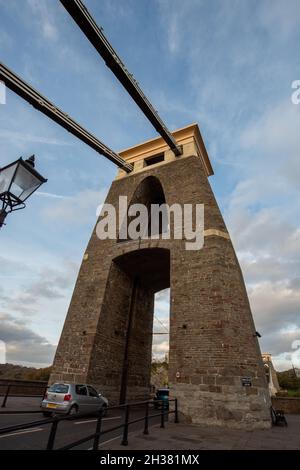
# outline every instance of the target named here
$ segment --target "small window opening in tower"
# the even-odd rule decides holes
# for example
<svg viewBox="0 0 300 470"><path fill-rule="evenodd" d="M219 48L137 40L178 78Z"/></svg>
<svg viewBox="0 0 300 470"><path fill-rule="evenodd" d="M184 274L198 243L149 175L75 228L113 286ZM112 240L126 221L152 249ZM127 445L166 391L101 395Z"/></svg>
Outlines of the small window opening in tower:
<svg viewBox="0 0 300 470"><path fill-rule="evenodd" d="M145 165L148 166L156 164L164 161L164 153L160 153L160 154L155 155L145 159Z"/></svg>

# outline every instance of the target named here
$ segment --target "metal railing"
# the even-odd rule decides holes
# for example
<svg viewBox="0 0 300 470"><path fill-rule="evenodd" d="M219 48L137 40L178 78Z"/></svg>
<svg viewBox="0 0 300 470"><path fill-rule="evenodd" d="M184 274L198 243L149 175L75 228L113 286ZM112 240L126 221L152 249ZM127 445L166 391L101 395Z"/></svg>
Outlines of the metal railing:
<svg viewBox="0 0 300 470"><path fill-rule="evenodd" d="M5 408L7 403L8 398L9 396L14 397L44 397L45 394L47 390L48 386L41 385L37 384L8 384L6 388L6 390L3 396L2 405L1 403L1 408ZM18 388L18 387L22 389L23 388L27 388L32 389L40 387L41 392L42 393L33 395L34 394L14 394L10 391L14 388ZM3 387L3 385L0 386Z"/></svg>
<svg viewBox="0 0 300 470"><path fill-rule="evenodd" d="M61 447L56 448L55 450L69 450L85 443L89 441L93 441L92 449L97 450L100 442L100 438L105 434L112 432L119 429L123 429L121 445L128 446L128 440L129 426L139 422L144 422L143 434L149 435L149 420L156 417L160 417L160 427L164 429L166 416L173 414L175 415L174 423L179 423L178 412L178 403L176 398L174 399L169 399L168 403L174 403L174 409L171 410L166 408L164 400L152 400L130 403L108 407L104 410L109 411L119 409L124 409L124 418L122 424L102 430L102 425L103 413L102 409L96 414L97 418L95 432L85 437ZM71 421L89 417L95 417L95 413L88 413L69 416L58 416L28 423L6 427L0 429L0 435L7 434L40 426L51 424L51 426L46 446L46 450L54 450L54 446L59 423L63 421ZM130 421L130 413L133 408L143 406L145 412L143 416ZM150 414L149 409L150 405L156 405L160 404L161 409L158 413Z"/></svg>

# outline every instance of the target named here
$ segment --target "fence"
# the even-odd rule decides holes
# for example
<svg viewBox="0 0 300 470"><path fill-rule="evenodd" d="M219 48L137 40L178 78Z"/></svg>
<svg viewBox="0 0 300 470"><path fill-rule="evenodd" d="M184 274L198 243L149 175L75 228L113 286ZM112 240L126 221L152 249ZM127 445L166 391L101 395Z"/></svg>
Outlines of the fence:
<svg viewBox="0 0 300 470"><path fill-rule="evenodd" d="M175 415L174 423L178 423L178 403L176 398L169 400L169 403L174 402L174 410L166 409L164 400L152 400L119 405L106 408L106 411L120 409L124 409L124 420L121 424L102 431L102 419L103 413L101 409L97 414L97 419L95 432L87 436L55 450L68 450L90 441L93 441L93 450L97 450L99 445L101 436L118 429L123 429L123 434L121 444L127 447L128 443L128 436L129 426L135 423L144 421L144 434L149 434L149 420L155 417L160 417L160 427L165 428L165 417L171 414ZM16 425L0 429L0 436L4 434L12 433L17 431L24 430L43 425L51 424L50 432L47 441L46 450L53 450L55 442L58 426L61 421L71 421L79 418L76 415L74 416L64 416L45 419L24 424ZM130 413L133 408L143 406L145 410L144 416L130 421ZM161 410L157 413L149 414L149 409L150 405L158 404L161 403ZM80 419L95 416L95 413L84 414L80 414Z"/></svg>
<svg viewBox="0 0 300 470"><path fill-rule="evenodd" d="M23 383L10 382L7 384L0 383L0 387L4 390L3 400L2 401L1 408L5 408L7 403L8 398L9 396L14 397L43 397L47 389L47 384L45 383L31 382L33 383ZM28 392L24 394L24 390ZM37 392L34 395L33 391Z"/></svg>

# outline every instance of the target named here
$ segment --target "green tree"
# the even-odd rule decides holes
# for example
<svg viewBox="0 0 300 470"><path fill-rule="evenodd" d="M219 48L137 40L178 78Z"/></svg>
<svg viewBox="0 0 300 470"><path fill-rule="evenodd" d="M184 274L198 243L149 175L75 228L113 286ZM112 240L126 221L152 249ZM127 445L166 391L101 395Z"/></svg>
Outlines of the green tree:
<svg viewBox="0 0 300 470"><path fill-rule="evenodd" d="M286 371L277 373L278 379L279 384L281 388L288 390L300 390L300 378L297 378L293 369Z"/></svg>

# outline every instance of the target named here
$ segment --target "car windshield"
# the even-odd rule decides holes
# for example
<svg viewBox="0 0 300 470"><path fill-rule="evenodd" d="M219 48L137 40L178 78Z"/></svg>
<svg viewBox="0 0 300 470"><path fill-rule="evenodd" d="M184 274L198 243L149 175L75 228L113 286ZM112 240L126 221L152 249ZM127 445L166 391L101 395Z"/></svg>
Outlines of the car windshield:
<svg viewBox="0 0 300 470"><path fill-rule="evenodd" d="M69 387L68 385L64 384L53 384L48 390L49 392L60 393L68 393Z"/></svg>

